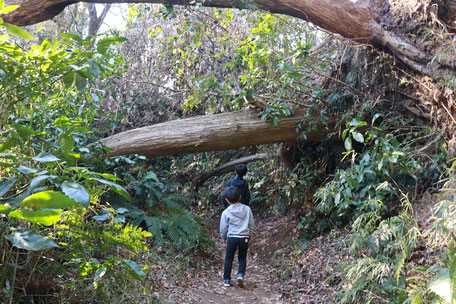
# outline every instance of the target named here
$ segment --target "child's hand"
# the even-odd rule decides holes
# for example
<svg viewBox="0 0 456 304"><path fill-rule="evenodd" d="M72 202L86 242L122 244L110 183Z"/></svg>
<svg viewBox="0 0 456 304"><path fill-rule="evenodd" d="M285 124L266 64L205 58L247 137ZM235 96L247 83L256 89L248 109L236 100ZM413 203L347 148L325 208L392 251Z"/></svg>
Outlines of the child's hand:
<svg viewBox="0 0 456 304"><path fill-rule="evenodd" d="M249 243L252 242L252 237L249 237L248 241Z"/></svg>

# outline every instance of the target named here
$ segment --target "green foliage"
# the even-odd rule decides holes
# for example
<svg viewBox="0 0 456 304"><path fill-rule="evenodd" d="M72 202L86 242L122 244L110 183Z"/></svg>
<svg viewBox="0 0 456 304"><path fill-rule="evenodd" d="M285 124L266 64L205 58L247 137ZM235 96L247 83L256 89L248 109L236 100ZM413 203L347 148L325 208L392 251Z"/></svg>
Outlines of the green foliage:
<svg viewBox="0 0 456 304"><path fill-rule="evenodd" d="M43 280L52 275L72 280L74 285L66 287L68 299L74 298L73 286L91 291L93 300L106 299L127 286L138 285L137 280L143 279L145 275L141 267L132 260L141 252L148 252L143 239L152 235L139 228L123 224L117 216L101 224L88 215L103 208L99 201L102 194L110 189L130 200L130 195L118 183L122 180L110 173L98 173L99 163L106 150L97 144L89 144L95 140L93 124L97 116L97 101L101 100L96 90L91 87L97 79L115 75L116 58L108 50L109 45L125 41L125 38L115 37L99 40L97 51L89 50L93 38L83 39L75 34L61 34L65 40L52 42L45 40L40 44L21 48L10 42L7 34L0 37L0 175L0 240L2 251L2 262L12 266L0 269L0 284L4 287L7 280L11 286L1 291L2 296L14 302L23 300L17 291L16 282L26 277L41 276ZM31 256L20 267L17 262L18 248L27 250L23 255ZM11 33L24 36L23 31L6 25ZM71 270L77 264L79 277L75 278ZM32 284L24 280L24 295ZM50 258L41 261L44 250ZM91 276L93 283L87 287L86 282ZM103 253L104 258L94 258L99 253ZM41 252L34 259L33 251ZM39 290L45 294L49 290Z"/></svg>
<svg viewBox="0 0 456 304"><path fill-rule="evenodd" d="M325 216L319 220L317 214L313 214L307 218L303 218L301 225L308 228L317 220L317 231L324 231L333 226L339 227L346 224L354 219L354 228L373 227L384 217L390 214L394 209L393 200L400 198L401 188L408 189L407 178L403 178L413 173L421 167L408 151L407 147L399 142L396 137L385 133L382 129L375 127L365 131L364 135L359 129L366 127L367 123L356 118L347 123L347 127L342 133L345 149L344 158L351 158L352 163L345 169L339 169L336 173L333 180L316 192L315 197L319 203L315 211ZM363 144L369 145L370 148L360 154L353 149L353 141Z"/></svg>
<svg viewBox="0 0 456 304"><path fill-rule="evenodd" d="M133 205L126 205L122 199L117 202L116 206L125 207L124 212L127 219L135 225L140 225L146 229L151 233L156 246L169 246L177 248L184 251L189 251L198 248L202 248L207 245L216 246L204 232L198 219L190 212L183 207L179 202L182 196L174 190L177 185L172 183L164 184L153 171L145 171L138 180L131 180L129 186L130 191L134 193L132 200Z"/></svg>

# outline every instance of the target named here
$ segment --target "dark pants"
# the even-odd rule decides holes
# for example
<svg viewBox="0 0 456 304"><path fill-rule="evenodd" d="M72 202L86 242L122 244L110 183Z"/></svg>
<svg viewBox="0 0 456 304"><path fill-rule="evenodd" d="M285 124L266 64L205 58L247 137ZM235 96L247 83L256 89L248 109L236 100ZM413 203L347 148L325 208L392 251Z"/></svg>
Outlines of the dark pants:
<svg viewBox="0 0 456 304"><path fill-rule="evenodd" d="M230 280L231 278L232 263L233 263L235 253L238 248L238 261L239 265L238 274L245 275L248 244L248 238L242 238L228 237L227 242L225 258L224 267L224 271L223 280Z"/></svg>

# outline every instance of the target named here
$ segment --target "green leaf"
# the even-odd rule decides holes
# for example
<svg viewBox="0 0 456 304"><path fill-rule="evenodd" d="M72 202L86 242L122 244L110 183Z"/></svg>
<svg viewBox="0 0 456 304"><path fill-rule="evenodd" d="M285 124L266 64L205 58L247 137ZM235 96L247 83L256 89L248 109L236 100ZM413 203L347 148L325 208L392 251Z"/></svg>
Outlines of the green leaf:
<svg viewBox="0 0 456 304"><path fill-rule="evenodd" d="M79 122L71 120L67 117L65 116L61 116L54 120L54 126L59 127L57 128L63 129L67 126L76 126L80 123Z"/></svg>
<svg viewBox="0 0 456 304"><path fill-rule="evenodd" d="M75 79L75 72L73 71L67 74L63 77L62 78L63 84L64 82L65 89L69 89L72 85Z"/></svg>
<svg viewBox="0 0 456 304"><path fill-rule="evenodd" d="M129 39L122 37L110 37L102 39L98 42L97 47L98 52L104 55L106 55L107 50L111 44L116 44L127 41Z"/></svg>
<svg viewBox="0 0 456 304"><path fill-rule="evenodd" d="M382 115L380 113L376 113L373 117L372 120L372 124L374 124L374 122Z"/></svg>
<svg viewBox="0 0 456 304"><path fill-rule="evenodd" d="M88 82L86 78L82 76L78 73L76 75L76 87L79 92L83 91L87 86L88 84Z"/></svg>
<svg viewBox="0 0 456 304"><path fill-rule="evenodd" d="M33 251L37 251L46 249L54 247L59 247L52 239L35 234L33 234L29 231L25 231L21 232L15 232L4 237L11 242L14 246L23 249Z"/></svg>
<svg viewBox="0 0 456 304"><path fill-rule="evenodd" d="M352 149L352 141L350 137L347 137L344 142L345 149L348 151L351 151Z"/></svg>
<svg viewBox="0 0 456 304"><path fill-rule="evenodd" d="M85 206L87 206L90 201L90 196L87 190L81 185L75 182L65 182L61 184L62 191L63 193L70 198L81 204Z"/></svg>
<svg viewBox="0 0 456 304"><path fill-rule="evenodd" d="M22 210L16 209L8 215L13 218L23 219L27 221L44 225L49 226L59 221L61 216L62 210Z"/></svg>
<svg viewBox="0 0 456 304"><path fill-rule="evenodd" d="M149 171L151 172L148 172L144 178L143 179L143 180L147 180L151 179L151 178L157 182L160 182L158 178L158 177L155 172Z"/></svg>
<svg viewBox="0 0 456 304"><path fill-rule="evenodd" d="M17 9L18 7L19 9L19 5L10 5L5 7L0 10L0 14L7 14ZM1 8L1 4L0 6Z"/></svg>
<svg viewBox="0 0 456 304"><path fill-rule="evenodd" d="M358 132L354 132L353 135L353 139L357 141L357 142L364 143L364 138L362 134Z"/></svg>
<svg viewBox="0 0 456 304"><path fill-rule="evenodd" d="M75 141L72 135L70 134L60 134L59 137L60 148L63 153L65 154L69 154L73 148Z"/></svg>
<svg viewBox="0 0 456 304"><path fill-rule="evenodd" d="M99 174L97 172L97 175L99 175L107 179L112 180L122 181L122 179L112 174L107 173Z"/></svg>
<svg viewBox="0 0 456 304"><path fill-rule="evenodd" d="M0 197L2 196L9 191L14 184L16 180L16 179L13 175L13 177L9 179L5 179L0 181Z"/></svg>
<svg viewBox="0 0 456 304"><path fill-rule="evenodd" d="M145 273L137 263L131 260L126 259L126 260L122 261L130 268L131 271L130 271L133 276L134 277L139 280L140 280L145 277Z"/></svg>
<svg viewBox="0 0 456 304"><path fill-rule="evenodd" d="M25 207L35 209L47 208L52 209L64 209L73 207L79 205L76 201L59 192L53 191L44 191L42 192L36 193L24 199L21 204L21 207Z"/></svg>
<svg viewBox="0 0 456 304"><path fill-rule="evenodd" d="M97 221L104 221L108 219L110 219L108 218L112 215L109 213L105 213L107 214L97 215L92 217L92 219L96 220Z"/></svg>
<svg viewBox="0 0 456 304"><path fill-rule="evenodd" d="M30 181L29 190L27 190L31 193L41 182L48 179L52 179L56 177L55 176L49 175L39 175L32 179L31 183Z"/></svg>
<svg viewBox="0 0 456 304"><path fill-rule="evenodd" d="M7 150L14 146L18 141L19 140L15 137L10 137L2 144L0 144L0 152L6 151ZM17 137L17 134L16 135Z"/></svg>
<svg viewBox="0 0 456 304"><path fill-rule="evenodd" d="M0 26L2 26L6 28L11 34L15 35L27 40L36 41L34 37L31 34L17 26L12 24L6 23L2 23Z"/></svg>
<svg viewBox="0 0 456 304"><path fill-rule="evenodd" d="M0 205L0 214L4 214L7 215L11 212L12 208L10 206L6 205Z"/></svg>
<svg viewBox="0 0 456 304"><path fill-rule="evenodd" d="M75 34L67 33L61 33L59 34L61 38L66 40L71 39L79 43L80 44L84 44L84 43L83 39L79 36Z"/></svg>
<svg viewBox="0 0 456 304"><path fill-rule="evenodd" d="M50 162L59 161L60 159L53 155L45 152L43 150L38 156L32 157L33 160L41 162Z"/></svg>
<svg viewBox="0 0 456 304"><path fill-rule="evenodd" d="M93 76L98 77L101 73L100 67L99 66L95 61L91 59L87 59L87 60L89 64L88 70Z"/></svg>
<svg viewBox="0 0 456 304"><path fill-rule="evenodd" d="M16 160L18 159L17 155L14 153L0 153L0 158L5 158L9 159Z"/></svg>
<svg viewBox="0 0 456 304"><path fill-rule="evenodd" d="M128 192L121 186L115 183L102 179L94 178L90 178L90 180L95 180L99 182L107 185L115 192L121 195L127 199L127 200L131 200L131 198Z"/></svg>
<svg viewBox="0 0 456 304"><path fill-rule="evenodd" d="M30 174L38 172L38 169L34 168L32 168L25 166L21 166L17 168L18 171L26 175L29 174Z"/></svg>
<svg viewBox="0 0 456 304"><path fill-rule="evenodd" d="M28 127L18 124L12 124L12 125L23 140L26 140L31 136L36 134L36 132L32 129Z"/></svg>
<svg viewBox="0 0 456 304"><path fill-rule="evenodd" d="M99 267L95 273L94 282L94 286L97 286L97 284L102 278L105 274L107 270L107 268L105 267L101 267L100 269Z"/></svg>

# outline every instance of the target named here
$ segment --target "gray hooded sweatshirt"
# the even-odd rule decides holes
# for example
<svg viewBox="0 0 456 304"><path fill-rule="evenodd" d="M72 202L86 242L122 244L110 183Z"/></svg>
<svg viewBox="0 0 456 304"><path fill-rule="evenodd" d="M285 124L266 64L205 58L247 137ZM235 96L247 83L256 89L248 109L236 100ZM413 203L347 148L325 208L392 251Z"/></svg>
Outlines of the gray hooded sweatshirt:
<svg viewBox="0 0 456 304"><path fill-rule="evenodd" d="M224 210L221 217L220 226L220 234L223 239L229 237L246 238L250 237L253 232L254 224L254 219L250 207L240 203L231 204L228 208Z"/></svg>

